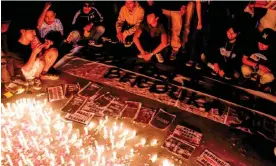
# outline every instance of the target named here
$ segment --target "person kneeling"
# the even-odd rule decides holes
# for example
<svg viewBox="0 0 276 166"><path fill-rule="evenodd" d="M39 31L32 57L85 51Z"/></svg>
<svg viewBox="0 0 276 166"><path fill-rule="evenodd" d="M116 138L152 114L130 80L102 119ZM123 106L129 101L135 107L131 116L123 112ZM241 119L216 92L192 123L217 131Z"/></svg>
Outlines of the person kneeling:
<svg viewBox="0 0 276 166"><path fill-rule="evenodd" d="M133 40L137 48L140 52L141 53L137 56L140 58L144 58L147 62L151 59L153 55L155 55L159 63L163 63L164 61L163 57L162 57L161 53L167 45L167 34L164 28L164 26L161 21L160 23L159 17L156 11L154 10L148 10L146 14L146 23L142 23L137 31L135 32Z"/></svg>

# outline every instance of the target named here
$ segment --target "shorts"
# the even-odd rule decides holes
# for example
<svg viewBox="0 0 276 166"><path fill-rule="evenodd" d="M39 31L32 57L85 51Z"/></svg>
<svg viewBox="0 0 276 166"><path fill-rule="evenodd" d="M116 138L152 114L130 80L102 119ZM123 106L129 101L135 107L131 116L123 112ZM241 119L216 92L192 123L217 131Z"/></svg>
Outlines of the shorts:
<svg viewBox="0 0 276 166"><path fill-rule="evenodd" d="M40 63L40 59L36 59L36 60L33 65L30 71L25 71L22 67L21 69L23 76L24 74L25 79L29 80L30 78L30 80L35 78L35 74L36 74L39 68Z"/></svg>

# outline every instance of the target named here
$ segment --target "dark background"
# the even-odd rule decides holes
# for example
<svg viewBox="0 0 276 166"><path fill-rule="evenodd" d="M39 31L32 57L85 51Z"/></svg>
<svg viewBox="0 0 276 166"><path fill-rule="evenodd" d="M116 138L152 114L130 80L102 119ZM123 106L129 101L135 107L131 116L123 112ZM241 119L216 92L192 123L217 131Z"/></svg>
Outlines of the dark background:
<svg viewBox="0 0 276 166"><path fill-rule="evenodd" d="M2 16L1 20L10 20L18 22L28 21L28 22L32 21L35 25L45 5L45 1L19 1L15 2L11 1L2 1L1 12ZM60 19L64 27L65 36L69 33L71 25L73 18L77 11L82 8L82 1L73 2L57 1L52 2L52 6L56 12L56 16ZM119 2L107 1L99 1L95 2L95 6L104 17L104 22L106 27L114 27L114 28L106 28L106 33L110 33L115 27L115 23L117 16L114 12L113 4L116 3L119 7L125 3L123 1Z"/></svg>

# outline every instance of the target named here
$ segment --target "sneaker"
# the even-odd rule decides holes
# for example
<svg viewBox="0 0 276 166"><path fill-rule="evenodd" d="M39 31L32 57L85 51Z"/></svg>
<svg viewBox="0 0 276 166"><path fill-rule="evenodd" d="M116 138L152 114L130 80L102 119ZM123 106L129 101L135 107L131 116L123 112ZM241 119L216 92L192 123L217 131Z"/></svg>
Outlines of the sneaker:
<svg viewBox="0 0 276 166"><path fill-rule="evenodd" d="M137 57L142 59L143 58L142 54L138 54Z"/></svg>
<svg viewBox="0 0 276 166"><path fill-rule="evenodd" d="M210 73L214 76L218 75L217 74L217 73L213 71Z"/></svg>
<svg viewBox="0 0 276 166"><path fill-rule="evenodd" d="M225 78L227 80L231 80L233 78L229 75L225 75L224 79Z"/></svg>
<svg viewBox="0 0 276 166"><path fill-rule="evenodd" d="M186 64L187 67L189 67L193 66L194 62L191 60L189 60Z"/></svg>
<svg viewBox="0 0 276 166"><path fill-rule="evenodd" d="M162 57L161 53L157 53L156 56L157 59L159 63L163 63L164 61L163 57Z"/></svg>
<svg viewBox="0 0 276 166"><path fill-rule="evenodd" d="M134 42L130 42L128 41L123 45L126 47L131 47L133 43Z"/></svg>
<svg viewBox="0 0 276 166"><path fill-rule="evenodd" d="M39 78L35 78L33 81L33 85L32 88L36 90L41 90L42 86L42 84Z"/></svg>
<svg viewBox="0 0 276 166"><path fill-rule="evenodd" d="M91 46L98 47L103 47L103 44L95 42L96 41L90 40L88 44Z"/></svg>
<svg viewBox="0 0 276 166"><path fill-rule="evenodd" d="M112 40L111 39L106 37L102 37L102 41L105 42L111 42Z"/></svg>
<svg viewBox="0 0 276 166"><path fill-rule="evenodd" d="M25 86L28 86L28 82L26 81L24 81L18 78L17 78L12 81L13 83Z"/></svg>
<svg viewBox="0 0 276 166"><path fill-rule="evenodd" d="M54 74L50 74L49 73L45 74L41 74L40 76L40 79L45 80L58 80L59 78L59 76Z"/></svg>
<svg viewBox="0 0 276 166"><path fill-rule="evenodd" d="M172 50L170 57L170 59L171 61L176 60L176 56L177 52L178 51Z"/></svg>
<svg viewBox="0 0 276 166"><path fill-rule="evenodd" d="M201 65L198 63L196 63L195 67L197 70L201 70Z"/></svg>

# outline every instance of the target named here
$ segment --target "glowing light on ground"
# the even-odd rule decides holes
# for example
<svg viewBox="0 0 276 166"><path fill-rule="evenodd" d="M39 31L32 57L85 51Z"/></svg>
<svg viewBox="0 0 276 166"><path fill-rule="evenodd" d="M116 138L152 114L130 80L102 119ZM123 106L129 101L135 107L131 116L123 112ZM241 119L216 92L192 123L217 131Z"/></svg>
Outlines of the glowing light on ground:
<svg viewBox="0 0 276 166"><path fill-rule="evenodd" d="M1 160L3 165L32 165L59 165L63 164L76 165L128 165L136 157L143 155L138 152L142 148L150 148L158 144L158 139L146 140L145 138L137 136L136 130L126 127L123 122L113 121L107 118L101 119L97 122L90 122L88 126L75 128L72 122L65 121L62 117L48 106L46 100L42 102L34 99L24 99L18 100L14 103L1 104L1 123L2 127L1 148ZM148 163L155 163L158 159L157 154L149 155L145 154ZM168 160L164 160L162 165L172 165Z"/></svg>

